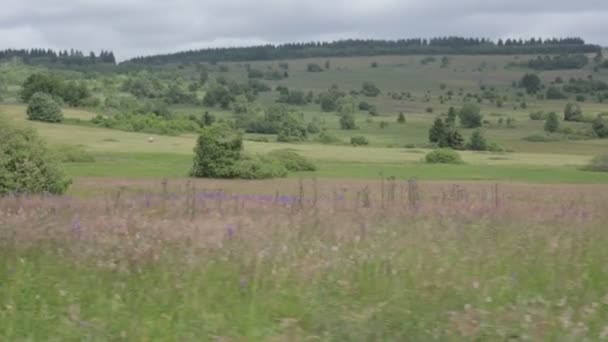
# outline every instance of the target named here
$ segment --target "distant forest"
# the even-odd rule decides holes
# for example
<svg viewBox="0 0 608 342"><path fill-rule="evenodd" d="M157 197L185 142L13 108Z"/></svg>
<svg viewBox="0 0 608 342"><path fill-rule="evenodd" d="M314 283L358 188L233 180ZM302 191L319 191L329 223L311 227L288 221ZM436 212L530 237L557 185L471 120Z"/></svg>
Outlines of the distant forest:
<svg viewBox="0 0 608 342"><path fill-rule="evenodd" d="M288 44L225 48L215 48L186 51L168 54L134 58L121 63L124 66L147 66L174 63L185 63L208 62L273 60L318 57L378 56L383 55L443 55L464 54L468 55L515 54L558 54L591 53L601 51L601 47L593 44L587 44L582 38L524 39L500 39L495 41L483 38L445 37L426 39L420 38L396 40L343 40L331 42L289 43ZM81 51L72 49L56 51L48 49L9 49L0 51L0 61L18 58L27 64L55 67L90 68L93 64L100 68L106 68L117 65L113 51L101 51L97 56L93 51L86 55Z"/></svg>
<svg viewBox="0 0 608 342"><path fill-rule="evenodd" d="M93 51L86 55L81 51L72 49L70 50L56 51L49 49L38 49L14 49L0 50L0 61L18 58L22 60L25 64L54 66L55 65L70 66L79 66L95 64L107 64L116 65L115 57L112 51L102 51L97 56Z"/></svg>
<svg viewBox="0 0 608 342"><path fill-rule="evenodd" d="M600 46L586 43L582 38L526 39L510 39L494 41L482 38L446 37L427 39L422 38L395 40L344 40L328 42L293 43L278 45L268 45L248 47L216 48L193 50L168 54L134 58L123 63L126 64L154 65L170 63L179 63L237 61L271 60L318 57L376 56L381 55L444 55L459 54L478 55L501 54L560 54L597 52L601 50Z"/></svg>

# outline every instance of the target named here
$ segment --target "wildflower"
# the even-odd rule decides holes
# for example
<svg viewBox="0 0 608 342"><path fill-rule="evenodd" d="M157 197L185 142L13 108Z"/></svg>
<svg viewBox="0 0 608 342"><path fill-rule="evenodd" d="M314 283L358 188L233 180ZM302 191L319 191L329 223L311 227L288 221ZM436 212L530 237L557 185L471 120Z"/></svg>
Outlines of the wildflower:
<svg viewBox="0 0 608 342"><path fill-rule="evenodd" d="M227 235L230 240L234 235L235 233L235 226L233 224L229 224L228 226L227 224Z"/></svg>

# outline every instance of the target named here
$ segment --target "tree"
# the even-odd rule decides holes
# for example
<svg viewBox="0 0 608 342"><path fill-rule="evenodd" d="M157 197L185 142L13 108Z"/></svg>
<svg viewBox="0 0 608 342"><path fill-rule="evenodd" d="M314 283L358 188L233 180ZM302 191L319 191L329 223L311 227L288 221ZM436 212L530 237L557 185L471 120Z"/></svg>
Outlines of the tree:
<svg viewBox="0 0 608 342"><path fill-rule="evenodd" d="M446 136L446 131L447 133L443 120L440 118L436 118L432 126L429 131L429 141L432 143L438 143L443 140L444 140Z"/></svg>
<svg viewBox="0 0 608 342"><path fill-rule="evenodd" d="M289 113L282 118L278 131L277 137L277 141L282 142L288 142L301 141L306 140L307 136L307 128L303 121L293 113Z"/></svg>
<svg viewBox="0 0 608 342"><path fill-rule="evenodd" d="M567 121L581 121L583 118L583 114L581 109L579 105L575 103L569 103L565 106L564 113L564 120Z"/></svg>
<svg viewBox="0 0 608 342"><path fill-rule="evenodd" d="M482 116L480 113L480 107L476 105L471 103L466 103L461 109L459 113L460 123L466 128L476 128L481 126L482 122Z"/></svg>
<svg viewBox="0 0 608 342"><path fill-rule="evenodd" d="M525 91L529 94L534 94L538 92L541 88L541 81L539 77L535 74L525 74L522 78L521 82L521 86L527 90Z"/></svg>
<svg viewBox="0 0 608 342"><path fill-rule="evenodd" d="M361 93L365 96L371 97L375 97L379 95L380 94L380 90L376 85L371 82L367 81L363 83Z"/></svg>
<svg viewBox="0 0 608 342"><path fill-rule="evenodd" d="M483 151L487 150L488 146L487 142L481 130L477 129L472 133L469 144L468 143L468 148L475 151Z"/></svg>
<svg viewBox="0 0 608 342"><path fill-rule="evenodd" d="M397 122L402 124L406 122L406 120L403 112L400 112L397 119Z"/></svg>
<svg viewBox="0 0 608 342"><path fill-rule="evenodd" d="M353 114L351 113L343 113L345 114L341 114L339 122L340 126L341 129L346 130L352 130L357 128L355 118Z"/></svg>
<svg viewBox="0 0 608 342"><path fill-rule="evenodd" d="M607 120L600 116L598 116L594 121L592 125L592 128L595 134L600 138L608 138L608 120Z"/></svg>
<svg viewBox="0 0 608 342"><path fill-rule="evenodd" d="M550 86L547 88L546 97L548 99L563 99L567 98L567 95L559 88L555 86Z"/></svg>
<svg viewBox="0 0 608 342"><path fill-rule="evenodd" d="M446 134L445 138L440 141L439 144L440 147L449 147L453 149L459 150L464 148L464 138L455 128L451 128Z"/></svg>
<svg viewBox="0 0 608 342"><path fill-rule="evenodd" d="M307 66L307 71L310 72L322 72L323 70L323 68L317 64L313 63L309 63Z"/></svg>
<svg viewBox="0 0 608 342"><path fill-rule="evenodd" d="M16 127L0 117L0 195L5 195L11 193L44 193L61 194L65 192L72 182L61 169L59 163L47 147L45 142L34 129Z"/></svg>
<svg viewBox="0 0 608 342"><path fill-rule="evenodd" d="M552 112L547 115L547 118L545 122L544 129L547 132L552 133L556 132L559 128L559 120L558 115L554 112Z"/></svg>
<svg viewBox="0 0 608 342"><path fill-rule="evenodd" d="M447 125L452 126L452 127L455 126L456 122L457 113L454 107L450 107L448 111L447 117L445 121Z"/></svg>
<svg viewBox="0 0 608 342"><path fill-rule="evenodd" d="M235 177L234 168L235 164L240 160L240 154L243 147L242 140L242 135L228 126L223 124L218 124L203 128L199 136L194 150L195 154L192 169L190 173L192 177L230 178Z"/></svg>
<svg viewBox="0 0 608 342"><path fill-rule="evenodd" d="M50 122L54 123L63 121L63 115L60 107L51 96L45 93L37 92L30 98L27 109L27 116L29 120L41 121L46 122Z"/></svg>
<svg viewBox="0 0 608 342"><path fill-rule="evenodd" d="M22 89L20 95L22 101L28 103L31 97L36 93L40 92L48 94L55 97L62 98L63 88L64 86L62 80L58 77L47 74L40 73L36 73L29 76L22 85Z"/></svg>

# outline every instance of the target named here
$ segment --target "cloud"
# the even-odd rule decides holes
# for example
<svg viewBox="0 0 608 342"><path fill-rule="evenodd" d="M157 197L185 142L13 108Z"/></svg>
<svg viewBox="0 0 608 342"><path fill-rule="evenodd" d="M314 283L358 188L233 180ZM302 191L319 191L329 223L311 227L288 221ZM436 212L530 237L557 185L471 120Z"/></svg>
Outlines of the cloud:
<svg viewBox="0 0 608 342"><path fill-rule="evenodd" d="M148 54L226 45L230 46L348 38L401 38L457 35L493 38L511 36L526 37L580 36L591 42L608 45L608 38L602 30L608 20L608 0L539 0L532 2L525 0L434 0L350 0L321 1L263 0L256 1L218 0L54 0L22 0L6 3L0 13L0 48L22 48L39 47L60 49L73 48L98 51L102 49L112 49L120 59Z"/></svg>

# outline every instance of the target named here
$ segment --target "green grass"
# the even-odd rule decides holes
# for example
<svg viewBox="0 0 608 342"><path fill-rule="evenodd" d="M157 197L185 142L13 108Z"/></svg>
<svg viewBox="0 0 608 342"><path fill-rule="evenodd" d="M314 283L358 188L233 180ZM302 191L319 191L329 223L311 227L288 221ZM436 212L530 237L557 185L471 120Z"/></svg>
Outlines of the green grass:
<svg viewBox="0 0 608 342"><path fill-rule="evenodd" d="M537 183L608 183L608 173L600 173L581 171L579 167L527 165L513 165L497 156L492 165L474 164L452 165L431 165L420 162L424 155L420 153L409 153L411 160L400 163L388 162L333 161L316 159L314 163L318 165L318 171L291 173L289 177L303 178L319 177L323 178L366 179L379 179L382 173L385 177L393 176L400 179L415 178L422 180L482 181L507 181ZM186 177L192 165L192 156L185 154L122 153L95 153L95 163L65 163L65 169L71 177L154 178L179 178Z"/></svg>
<svg viewBox="0 0 608 342"><path fill-rule="evenodd" d="M432 190L422 182L421 204L418 210L408 210L407 202L378 202L378 182L350 185L338 182L319 189L324 197L337 186L352 194L371 189L371 209L353 202L324 202L315 209L306 203L304 208L249 202L241 208L230 199L200 202L195 217L187 215L189 208L182 199L164 199L148 204L124 194L101 199L39 198L6 199L0 207L3 214L20 205L19 215L0 215L0 340L9 341L133 340L138 341L297 341L321 339L325 341L428 340L456 341L521 339L549 341L576 340L597 340L608 333L608 294L606 211L606 193L577 187L501 186L500 207L486 197L489 188L465 186ZM113 191L102 180L95 185L105 191Z"/></svg>

